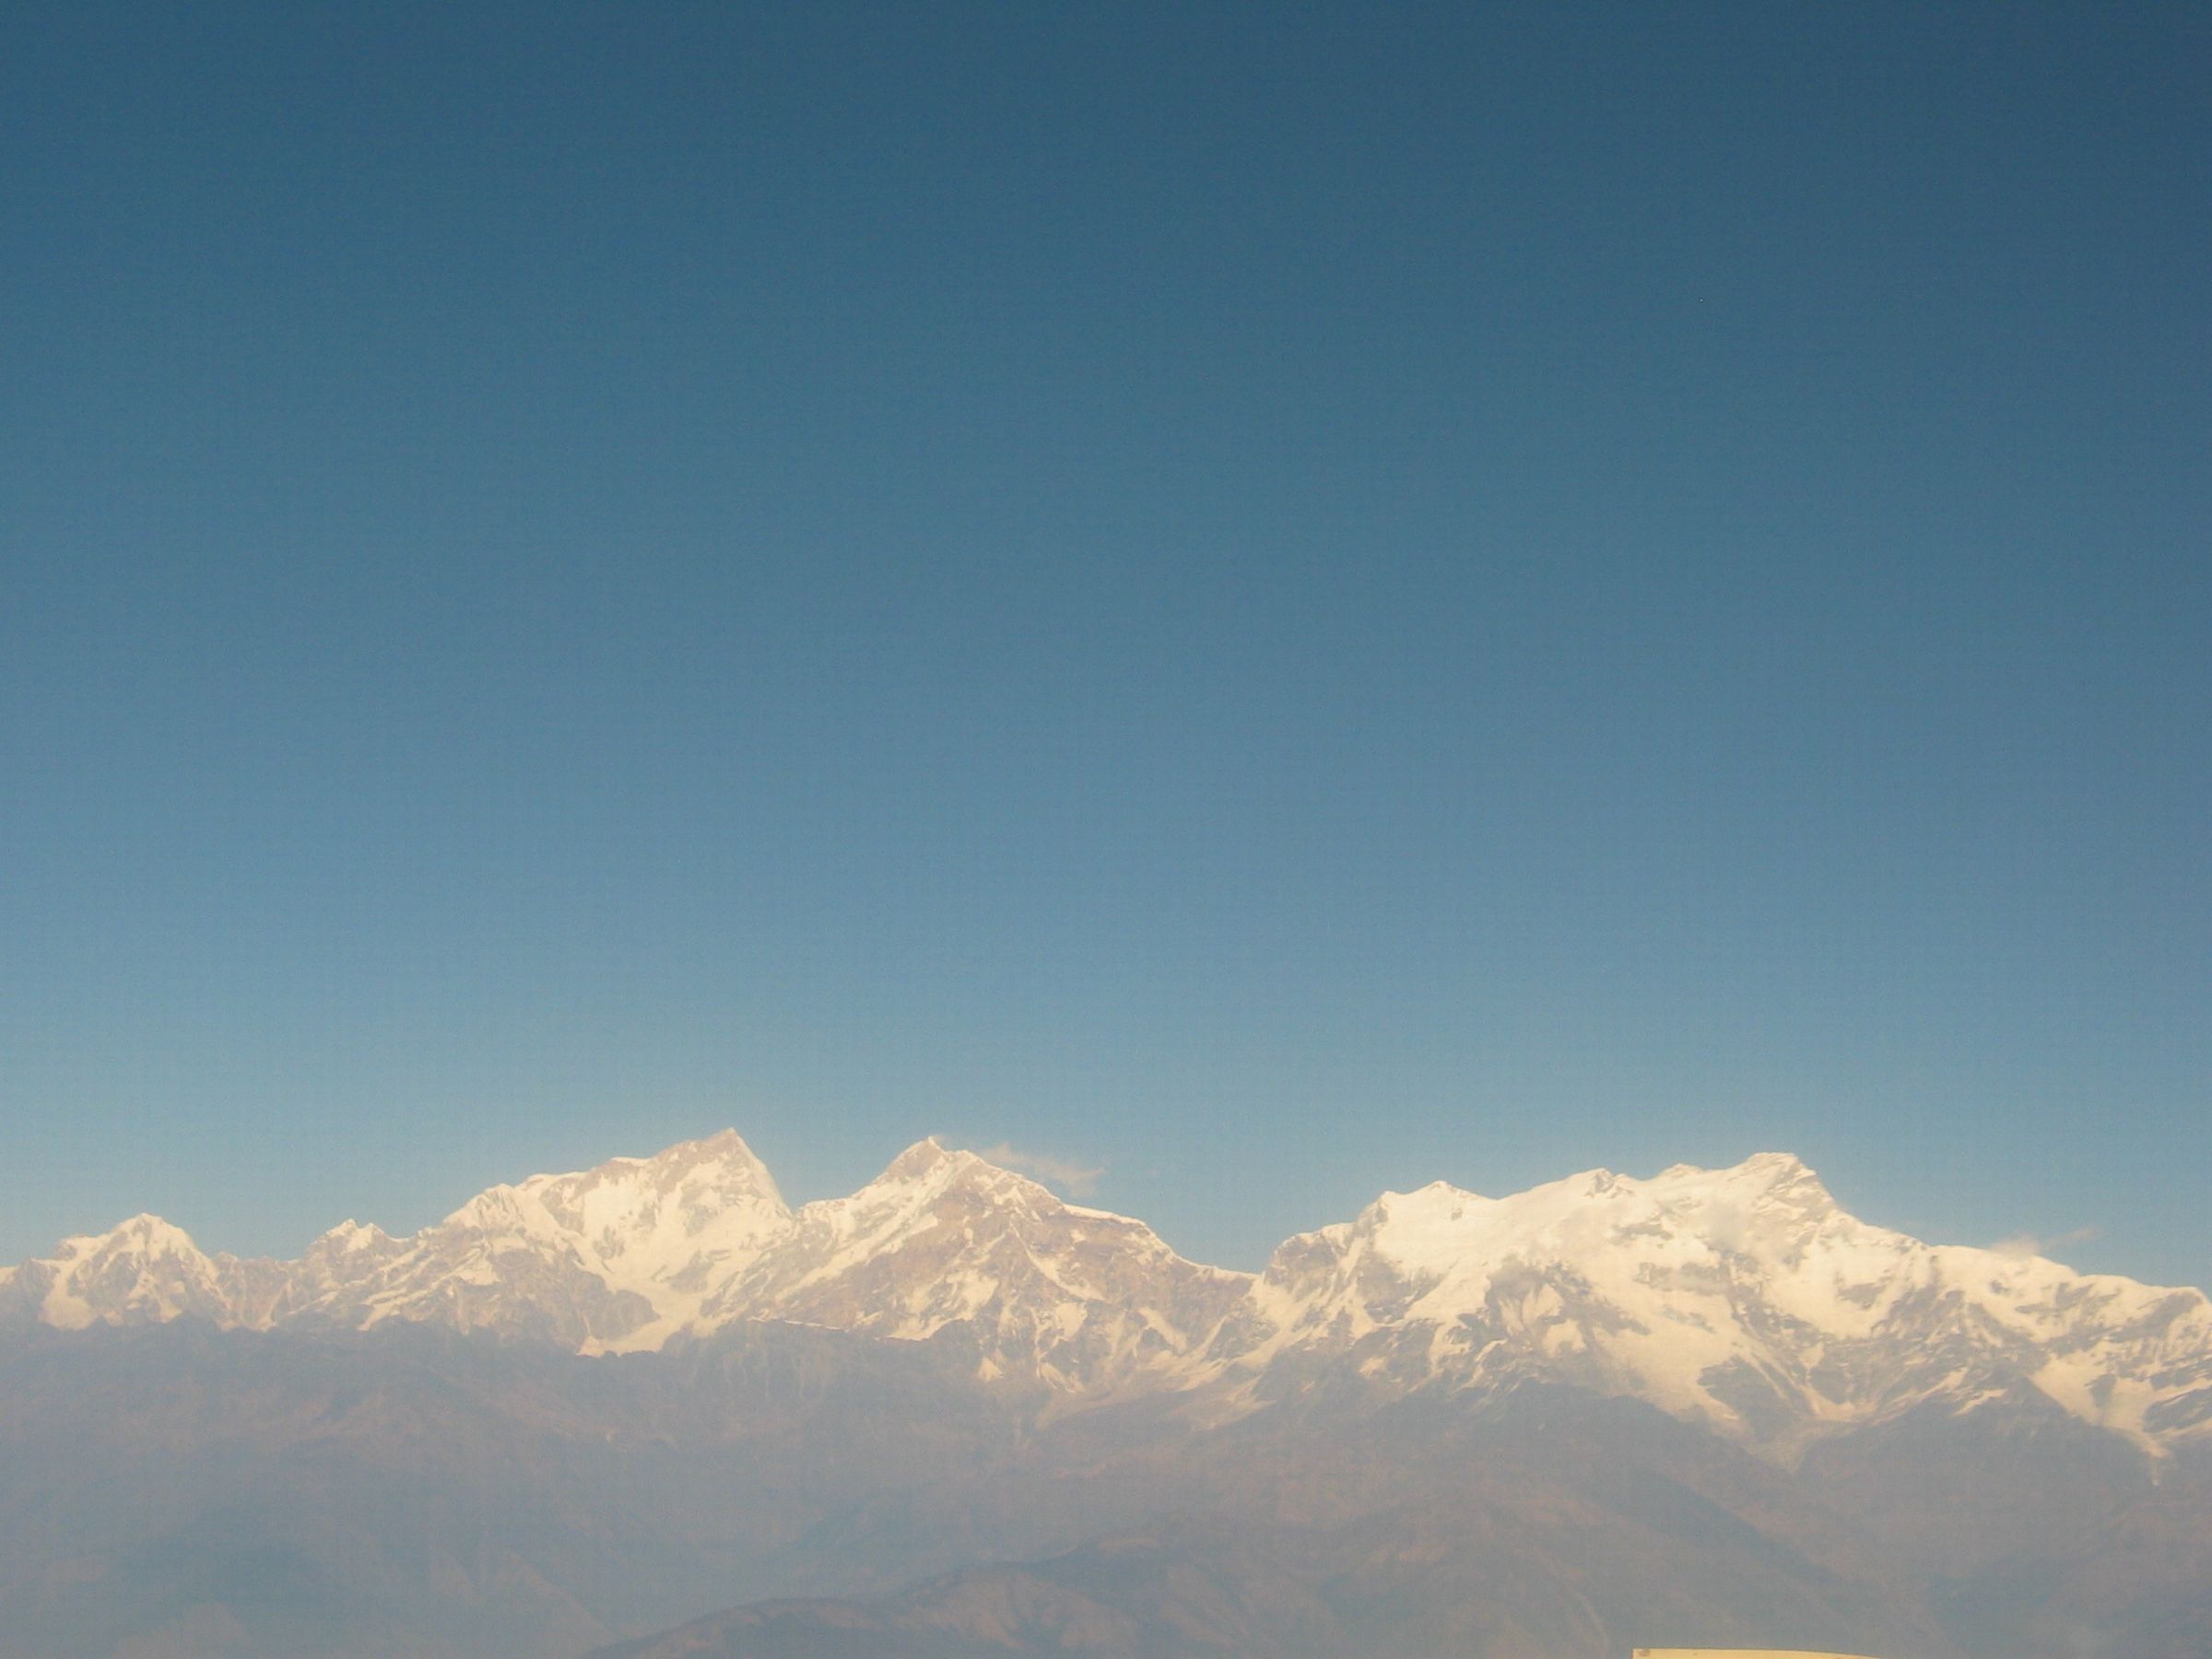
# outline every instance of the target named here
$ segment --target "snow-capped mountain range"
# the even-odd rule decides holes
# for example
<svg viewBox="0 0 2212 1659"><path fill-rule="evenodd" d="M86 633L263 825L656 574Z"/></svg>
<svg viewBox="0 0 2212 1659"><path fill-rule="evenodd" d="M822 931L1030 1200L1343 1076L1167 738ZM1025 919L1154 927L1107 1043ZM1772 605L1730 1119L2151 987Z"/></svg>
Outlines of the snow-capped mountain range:
<svg viewBox="0 0 2212 1659"><path fill-rule="evenodd" d="M1028 1178L925 1139L853 1195L790 1207L743 1140L731 1131L646 1157L492 1188L410 1239L347 1221L291 1263L205 1254L180 1228L145 1215L0 1274L0 1325L142 1324L192 1317L242 1330L360 1331L400 1321L437 1324L594 1354L655 1350L749 1321L800 1323L903 1342L938 1337L971 1344L980 1377L1043 1385L1064 1408L1140 1395L1179 1395L1191 1412L1218 1420L1324 1390L1486 1395L1523 1381L1556 1382L1641 1400L1785 1458L1818 1436L1937 1404L1959 1412L2000 1400L2045 1401L2160 1455L2186 1441L2212 1441L2212 1307L2202 1293L2077 1273L2044 1258L1924 1243L1850 1217L1800 1161L1771 1153L1717 1171L1677 1166L1645 1181L1597 1171L1495 1200L1442 1184L1381 1197L1355 1219L1288 1240L1257 1277L1186 1262L1138 1220L1068 1204Z"/></svg>

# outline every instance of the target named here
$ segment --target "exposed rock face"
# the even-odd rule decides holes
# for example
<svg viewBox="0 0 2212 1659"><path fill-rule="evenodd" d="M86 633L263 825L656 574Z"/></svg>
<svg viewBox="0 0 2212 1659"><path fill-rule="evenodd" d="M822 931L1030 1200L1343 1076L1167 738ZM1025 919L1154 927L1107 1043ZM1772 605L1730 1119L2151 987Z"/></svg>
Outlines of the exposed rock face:
<svg viewBox="0 0 2212 1659"><path fill-rule="evenodd" d="M2202 1294L2080 1274L2039 1258L1928 1244L1856 1220L1794 1158L1764 1154L1727 1171L1675 1168L1644 1181L1597 1171L1497 1200L1441 1184L1382 1197L1354 1220L1288 1241L1257 1278L1183 1261L1141 1221L1064 1203L1039 1183L927 1139L855 1194L789 1209L766 1168L728 1132L657 1154L491 1189L410 1240L347 1222L288 1264L205 1255L180 1229L146 1216L0 1276L0 1319L72 1328L194 1318L247 1329L362 1330L404 1321L592 1353L650 1350L748 1322L789 1322L898 1341L957 1338L981 1379L1040 1385L1072 1405L1147 1394L1176 1397L1200 1420L1222 1420L1299 1397L1487 1394L1530 1381L1642 1400L1787 1461L1826 1435L1935 1406L1957 1413L2031 1395L2156 1453L2212 1438L2212 1312Z"/></svg>

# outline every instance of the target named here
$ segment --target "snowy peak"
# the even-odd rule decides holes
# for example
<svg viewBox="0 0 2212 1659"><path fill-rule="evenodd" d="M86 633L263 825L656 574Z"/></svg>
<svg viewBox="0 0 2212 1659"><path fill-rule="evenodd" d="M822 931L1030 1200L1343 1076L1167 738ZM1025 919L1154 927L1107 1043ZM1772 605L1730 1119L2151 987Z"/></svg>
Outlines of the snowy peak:
<svg viewBox="0 0 2212 1659"><path fill-rule="evenodd" d="M972 1166L992 1167L971 1151L949 1149L934 1135L912 1144L897 1156L870 1186L879 1186L927 1180L951 1171Z"/></svg>
<svg viewBox="0 0 2212 1659"><path fill-rule="evenodd" d="M768 1171L732 1131L708 1139L681 1144L649 1159L620 1159L578 1174L534 1177L512 1189L496 1189L478 1201L484 1225L517 1227L535 1236L552 1235L576 1243L614 1277L637 1286L701 1278L753 1253L791 1225L791 1214Z"/></svg>
<svg viewBox="0 0 2212 1659"><path fill-rule="evenodd" d="M2037 1396L2155 1452L2212 1437L2212 1308L2202 1294L2078 1274L2043 1258L1925 1243L1856 1219L1796 1158L1767 1152L1718 1171L1678 1164L1645 1180L1596 1169L1499 1198L1441 1183L1381 1195L1353 1218L1286 1241L1257 1277L1186 1262L1139 1220L1065 1203L1039 1182L930 1137L907 1148L859 1192L792 1208L742 1138L726 1132L653 1154L491 1187L409 1239L348 1220L286 1263L209 1256L170 1222L144 1215L0 1275L0 1324L80 1327L197 1317L248 1329L356 1330L421 1322L592 1353L658 1348L747 1321L807 1323L889 1340L956 1343L981 1376L1040 1385L1069 1401L1182 1391L1205 1413L1230 1416L1318 1390L1385 1397L1418 1391L1480 1398L1529 1378L1638 1398L1784 1458L1817 1436L1929 1407L1962 1412Z"/></svg>
<svg viewBox="0 0 2212 1659"><path fill-rule="evenodd" d="M371 1326L394 1319L425 1321L556 1343L587 1352L656 1347L694 1324L701 1305L791 1228L791 1215L768 1171L735 1132L727 1131L644 1158L618 1158L586 1171L540 1175L488 1189L412 1240L325 1236L332 1250L310 1253L310 1263L327 1271L328 1283L312 1286L292 1314L310 1323ZM358 1259L365 1271L346 1271Z"/></svg>
<svg viewBox="0 0 2212 1659"><path fill-rule="evenodd" d="M0 1290L41 1323L65 1329L81 1329L91 1325L154 1324L190 1315L225 1322L231 1315L232 1300L223 1264L206 1255L183 1230L157 1216L140 1213L104 1233L63 1240L50 1258L23 1265Z"/></svg>
<svg viewBox="0 0 2212 1659"><path fill-rule="evenodd" d="M543 1230L547 1225L573 1237L594 1240L610 1253L622 1253L639 1233L697 1237L725 1217L787 1218L790 1213L767 1170L734 1131L679 1145L648 1158L618 1158L583 1172L535 1175L519 1183L491 1187L447 1218L447 1225Z"/></svg>
<svg viewBox="0 0 2212 1659"><path fill-rule="evenodd" d="M1107 1388L1204 1340L1242 1286L1244 1277L1183 1262L1141 1222L1065 1204L1040 1183L931 1138L906 1149L875 1181L848 1197L810 1203L799 1211L793 1234L709 1310L715 1321L742 1317L787 1319L914 1341L959 1326L975 1345L985 1374L1030 1374L1061 1390Z"/></svg>
<svg viewBox="0 0 2212 1659"><path fill-rule="evenodd" d="M395 1253L406 1246L374 1223L361 1223L349 1217L309 1245L303 1260L324 1264L332 1270L343 1270L344 1265L359 1265L359 1261L377 1261Z"/></svg>
<svg viewBox="0 0 2212 1659"><path fill-rule="evenodd" d="M951 1201L969 1203L1004 1201L1020 1208L1062 1207L1058 1199L1041 1184L988 1162L971 1151L948 1149L933 1136L906 1148L873 1181L848 1197L818 1201L804 1207L802 1220L824 1222L847 1234L865 1235L911 1226L955 1194L963 1195Z"/></svg>
<svg viewBox="0 0 2212 1659"><path fill-rule="evenodd" d="M802 1217L842 1218L842 1224L862 1227L879 1226L893 1217L913 1219L946 1203L1006 1209L1026 1216L1068 1211L1071 1207L1038 1181L992 1163L972 1150L947 1147L933 1135L903 1150L876 1179L849 1197L819 1201L803 1207Z"/></svg>
<svg viewBox="0 0 2212 1659"><path fill-rule="evenodd" d="M308 1253L340 1260L355 1256L365 1251L379 1253L396 1242L379 1227L349 1218L320 1236L311 1245Z"/></svg>
<svg viewBox="0 0 2212 1659"><path fill-rule="evenodd" d="M817 1324L907 1341L950 1335L973 1346L985 1374L1018 1374L1069 1392L1112 1386L1204 1341L1244 1286L1246 1277L1183 1262L1139 1221L1066 1205L1038 1182L931 1137L908 1148L859 1193L789 1209L767 1170L733 1131L640 1158L619 1158L583 1171L539 1175L487 1189L411 1239L350 1221L322 1236L295 1263L235 1264L199 1257L179 1232L167 1247L182 1265L137 1277L81 1308L47 1271L0 1287L0 1294L46 1324L197 1314L231 1325L362 1330L395 1322L429 1323L594 1353L650 1349L746 1320ZM91 1252L91 1241L64 1246L65 1267ZM147 1231L135 1222L117 1230L118 1241Z"/></svg>
<svg viewBox="0 0 2212 1659"><path fill-rule="evenodd" d="M2087 1278L2052 1264L1928 1245L1852 1218L1797 1159L1769 1153L1717 1171L1679 1165L1646 1181L1596 1170L1493 1201L1439 1183L1409 1194L1386 1194L1353 1221L1292 1240L1282 1248L1209 1349L1218 1387L1250 1404L1346 1378L1384 1391L1482 1392L1529 1376L1636 1397L1783 1453L1808 1437L1939 1402L1959 1410L2030 1389L2153 1449L2180 1434L2212 1430L2212 1327L2202 1295Z"/></svg>
<svg viewBox="0 0 2212 1659"><path fill-rule="evenodd" d="M158 1216L143 1212L121 1222L106 1234L64 1241L57 1257L101 1257L110 1259L204 1261L207 1259L184 1230Z"/></svg>

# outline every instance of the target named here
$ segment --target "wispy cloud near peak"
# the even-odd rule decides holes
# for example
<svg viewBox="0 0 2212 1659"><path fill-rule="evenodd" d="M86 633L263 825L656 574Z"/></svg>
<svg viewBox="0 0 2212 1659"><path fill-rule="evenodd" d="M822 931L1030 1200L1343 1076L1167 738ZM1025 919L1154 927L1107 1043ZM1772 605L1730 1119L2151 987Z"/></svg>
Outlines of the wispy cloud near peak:
<svg viewBox="0 0 2212 1659"><path fill-rule="evenodd" d="M1086 1198L1095 1194L1105 1166L1087 1166L1049 1155L1020 1150L1003 1141L994 1146L979 1149L979 1156L994 1164L1031 1177L1075 1198Z"/></svg>
<svg viewBox="0 0 2212 1659"><path fill-rule="evenodd" d="M2053 1252L2093 1241L2100 1236L2100 1230L2095 1225L2085 1225L2056 1235L2046 1237L2024 1231L1999 1240L1990 1246L1994 1253L2019 1259L2040 1256L2050 1257Z"/></svg>

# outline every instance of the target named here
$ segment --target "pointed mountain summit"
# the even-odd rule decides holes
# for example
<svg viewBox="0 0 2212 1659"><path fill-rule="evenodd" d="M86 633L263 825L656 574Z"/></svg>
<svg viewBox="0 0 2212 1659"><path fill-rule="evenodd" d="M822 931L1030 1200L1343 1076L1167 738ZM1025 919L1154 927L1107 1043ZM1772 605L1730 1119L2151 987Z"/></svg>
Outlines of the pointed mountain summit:
<svg viewBox="0 0 2212 1659"><path fill-rule="evenodd" d="M2200 1292L2162 1290L1971 1248L1936 1248L1852 1218L1796 1158L1765 1153L1727 1170L1676 1166L1647 1181L1597 1170L1494 1201L1439 1183L1409 1194L1386 1194L1355 1219L1287 1241L1209 1347L1210 1388L1244 1409L1319 1387L1485 1394L1530 1379L1635 1397L1786 1456L1810 1438L1939 1403L1952 1410L2032 1392L2153 1449L2168 1435L2212 1424L2212 1312Z"/></svg>
<svg viewBox="0 0 2212 1659"><path fill-rule="evenodd" d="M207 1256L182 1229L151 1214L139 1214L101 1234L73 1237L58 1243L52 1257L25 1263L0 1282L0 1307L60 1329L80 1329L98 1324L146 1324L189 1317L232 1323L235 1260Z"/></svg>
<svg viewBox="0 0 2212 1659"><path fill-rule="evenodd" d="M310 1261L327 1277L288 1312L301 1323L367 1328L394 1319L447 1324L595 1352L654 1347L695 1324L700 1306L791 1228L791 1214L769 1172L734 1131L727 1131L644 1158L618 1158L583 1172L542 1175L488 1189L409 1241L348 1236L346 1250L311 1251Z"/></svg>
<svg viewBox="0 0 2212 1659"><path fill-rule="evenodd" d="M1295 1399L1385 1400L1415 1393L1480 1402L1534 1382L1641 1400L1785 1461L1820 1437L1925 1410L2057 1409L2159 1454L2186 1441L2212 1444L2212 1308L2201 1292L2078 1274L2040 1257L1928 1244L1853 1218L1798 1159L1770 1152L1718 1171L1678 1165L1645 1180L1597 1169L1497 1199L1442 1183L1382 1195L1354 1218L1288 1240L1256 1277L1185 1261L1139 1220L1065 1202L1035 1181L930 1137L909 1147L859 1192L792 1209L743 1139L728 1131L654 1154L491 1187L409 1239L348 1221L287 1264L206 1254L172 1224L144 1216L0 1274L0 1324L76 1328L198 1318L238 1328L351 1331L424 1323L590 1354L656 1349L754 1322L816 1325L888 1341L954 1343L980 1378L1039 1386L1068 1403L1177 1394L1199 1418L1230 1418Z"/></svg>
<svg viewBox="0 0 2212 1659"><path fill-rule="evenodd" d="M961 1325L976 1343L985 1375L1030 1374L1060 1390L1105 1391L1203 1341L1247 1283L1246 1276L1195 1265L1177 1255L1144 1224L1112 1213L1067 1205L1037 1182L931 1137L902 1151L877 1180L848 1197L811 1203L799 1210L794 1232L709 1310L711 1319L778 1318L913 1341Z"/></svg>

